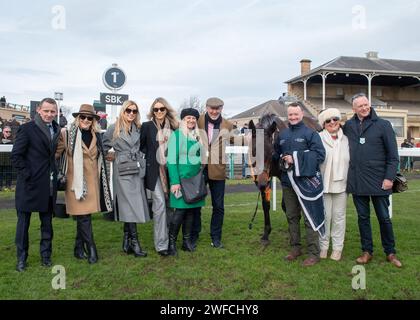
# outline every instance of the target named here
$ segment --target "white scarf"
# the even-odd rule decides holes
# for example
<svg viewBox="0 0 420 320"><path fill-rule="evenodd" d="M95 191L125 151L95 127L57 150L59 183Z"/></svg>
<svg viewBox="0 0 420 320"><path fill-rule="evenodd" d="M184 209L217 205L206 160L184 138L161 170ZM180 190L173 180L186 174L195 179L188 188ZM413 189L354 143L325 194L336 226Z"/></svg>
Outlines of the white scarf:
<svg viewBox="0 0 420 320"><path fill-rule="evenodd" d="M83 157L82 140L81 136L82 134L79 128L77 128L76 133L75 143L73 155L73 182L71 190L74 191L76 200L83 200L87 192L87 185L84 177L83 166Z"/></svg>

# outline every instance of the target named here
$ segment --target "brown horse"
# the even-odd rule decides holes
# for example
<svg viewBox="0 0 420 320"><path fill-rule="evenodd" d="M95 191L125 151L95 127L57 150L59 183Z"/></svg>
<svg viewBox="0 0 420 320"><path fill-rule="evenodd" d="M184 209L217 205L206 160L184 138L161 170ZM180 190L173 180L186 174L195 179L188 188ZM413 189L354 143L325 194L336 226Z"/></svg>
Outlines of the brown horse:
<svg viewBox="0 0 420 320"><path fill-rule="evenodd" d="M252 177L260 192L259 197L261 196L264 215L264 231L260 241L264 245L269 244L269 235L271 232L270 207L271 197L271 187L272 177L278 177L280 180L281 170L280 163L271 161L274 150L274 143L281 132L288 127L287 122L283 122L279 117L274 114L265 114L260 118L258 123L256 124L251 120L248 127L251 133L247 143L250 151L248 155L248 164L250 168ZM303 119L305 125L319 132L321 128L316 120L305 116ZM258 204L249 227L251 229L254 218L258 208ZM285 210L284 205L282 200L282 209ZM264 150L260 150L261 145L263 145Z"/></svg>

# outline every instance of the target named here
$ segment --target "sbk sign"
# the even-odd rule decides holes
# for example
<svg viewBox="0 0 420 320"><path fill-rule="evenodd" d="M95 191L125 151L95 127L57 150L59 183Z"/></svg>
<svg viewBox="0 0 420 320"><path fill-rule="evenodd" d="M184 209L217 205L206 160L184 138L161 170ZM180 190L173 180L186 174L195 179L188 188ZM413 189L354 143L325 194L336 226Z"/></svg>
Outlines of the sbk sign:
<svg viewBox="0 0 420 320"><path fill-rule="evenodd" d="M100 93L100 102L104 104L113 105L122 105L125 101L129 99L129 96L124 94L104 93Z"/></svg>

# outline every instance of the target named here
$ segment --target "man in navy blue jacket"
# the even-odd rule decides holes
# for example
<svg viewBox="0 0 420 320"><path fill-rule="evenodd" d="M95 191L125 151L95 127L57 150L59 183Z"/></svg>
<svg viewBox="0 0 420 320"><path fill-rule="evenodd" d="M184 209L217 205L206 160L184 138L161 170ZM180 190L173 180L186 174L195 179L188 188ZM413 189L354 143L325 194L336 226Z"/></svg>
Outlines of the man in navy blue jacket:
<svg viewBox="0 0 420 320"><path fill-rule="evenodd" d="M56 180L57 171L55 163L55 154L60 131L58 123L54 120L57 114L57 102L50 98L44 98L38 107L34 120L20 126L16 138L11 155L12 162L17 171L17 182L15 199L18 218L16 232L17 260L16 270L20 272L26 270L29 247L29 240L28 231L32 212L39 212L41 224L41 230L40 253L43 266L48 267L52 265L51 261L53 230L52 224L53 206L55 202L57 193Z"/></svg>
<svg viewBox="0 0 420 320"><path fill-rule="evenodd" d="M325 160L325 149L318 133L306 126L303 122L304 114L300 103L291 103L287 108L289 127L280 134L274 145L275 152L273 156L273 161L283 161L289 165L294 165L294 155L298 157L304 156L309 159L304 166L299 168L299 176L314 177L319 169L319 165ZM302 209L298 198L293 188L286 172L282 172L281 179L283 194L283 198L286 209L286 214L289 226L290 244L292 248L289 254L285 257L287 261L292 261L302 254L301 249L300 222ZM319 262L319 253L320 253L318 232L314 231L306 215L304 215L305 226L306 230L306 237L308 249L308 258L304 260L303 266L311 266Z"/></svg>
<svg viewBox="0 0 420 320"><path fill-rule="evenodd" d="M376 113L371 107L368 98L362 93L354 96L352 100L354 116L346 122L343 130L349 141L350 153L350 163L347 184L347 192L353 194L353 199L358 215L358 222L363 254L355 261L360 264L366 264L373 258L373 248L372 233L370 221L370 199L372 201L380 226L382 245L388 261L398 267L402 266L401 262L396 258L395 242L392 223L389 214L389 196L392 192L393 181L396 176L398 164L398 150L394 131L389 121L379 118Z"/></svg>

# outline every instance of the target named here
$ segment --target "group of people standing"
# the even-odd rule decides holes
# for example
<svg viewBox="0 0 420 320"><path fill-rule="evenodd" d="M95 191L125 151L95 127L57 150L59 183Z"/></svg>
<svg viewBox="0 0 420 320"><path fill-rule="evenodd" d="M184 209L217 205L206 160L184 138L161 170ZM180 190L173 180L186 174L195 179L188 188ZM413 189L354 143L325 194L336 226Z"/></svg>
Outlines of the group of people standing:
<svg viewBox="0 0 420 320"><path fill-rule="evenodd" d="M32 212L39 212L41 223L41 237L40 252L42 265L51 266L53 230L52 220L57 191L57 172L56 159L64 154L67 159L65 198L67 213L76 217L76 230L74 256L79 259L85 259L92 264L98 262L98 254L93 234L91 214L114 211L115 220L122 223L122 251L137 257L147 256L140 243L137 225L154 220L153 234L155 251L162 256L177 256L177 236L182 228L182 250L189 252L196 250L201 230L201 210L205 200L201 199L193 203L187 203L183 197L182 179L188 179L202 173L211 195L212 213L210 226L211 246L218 249L223 248L222 235L226 170L223 150L230 140L233 127L231 123L222 117L223 101L218 98L209 98L206 103L206 112L200 115L194 107L181 110L179 122L175 111L164 98L158 98L152 103L148 115L149 120L141 124L139 107L136 102L129 100L122 105L116 123L111 125L102 137L98 123L99 119L92 105L84 104L73 115L75 119L68 129L62 128L56 123L57 103L51 98L41 100L34 120L21 126L18 131L12 153L12 161L17 171L16 206L18 219L16 232L17 262L16 269L20 272L27 268L29 242L28 231ZM308 256L302 264L309 267L327 256L332 241L331 259L340 261L344 245L347 195L352 194L358 217L362 254L356 261L364 265L373 258L373 245L370 218L370 202L373 203L380 226L382 245L388 261L398 267L403 266L396 256L394 233L388 209L393 182L397 172L398 156L395 134L390 123L378 117L364 93L352 98L354 116L342 126L340 110L329 108L320 113L318 119L323 129L320 134L303 123L303 108L298 102L288 105L288 128L282 131L275 142L273 159L284 163L286 167L293 168L293 174L284 171L281 177L286 215L289 227L291 251L285 258L291 262L302 254L300 227L303 206L302 195L296 187L294 177L315 177L311 182L323 181L323 203L325 210L325 221L316 228L312 217L304 210ZM106 161L112 162L112 187L110 183L110 175ZM151 209L148 204L147 191L151 194Z"/></svg>
<svg viewBox="0 0 420 320"><path fill-rule="evenodd" d="M123 223L122 251L137 257L147 256L140 243L136 224L145 223L154 218L154 243L156 252L162 256L177 255L176 241L181 227L183 235L182 249L190 252L196 249L201 229L201 208L204 204L204 198L194 203L186 203L181 194L181 179L192 177L203 170L212 197L213 211L211 222L211 245L215 248L224 248L221 240L224 214L225 168L224 153L219 154L219 148L228 141L232 125L222 117L223 101L218 98L207 99L205 114L200 115L195 108L182 109L179 122L175 111L164 98L158 98L152 103L148 115L149 120L141 125L139 105L129 99L122 106L116 122L101 136L98 117L92 105L84 104L73 115L75 119L68 129L61 128L55 120L57 113L57 103L52 98L45 98L39 105L34 120L20 127L12 153L12 160L18 173L16 196L16 206L18 218L16 233L17 259L16 271L22 272L26 269L29 245L28 231L32 212L39 212L41 223L41 265L51 267L53 231L52 220L57 193L57 159L65 155L67 165L65 199L67 213L76 219L76 230L74 256L78 259L86 259L91 264L98 262L98 253L94 239L91 215L97 212L114 212L115 220ZM106 161L112 162L112 187ZM150 191L152 204L150 210L146 193Z"/></svg>
<svg viewBox="0 0 420 320"><path fill-rule="evenodd" d="M293 171L293 176L315 177L321 175L323 184L323 201L325 212L325 219L323 225L316 229L307 209L303 209L308 250L308 258L303 261L303 266L311 266L328 257L329 246L332 241L332 252L330 258L337 261L341 259L344 243L346 224L346 213L347 195L351 194L357 211L362 253L355 261L360 264L367 264L373 257L373 244L370 217L370 202L372 202L379 222L382 244L387 261L400 268L402 264L396 257L394 233L389 211L389 196L392 192L393 181L396 176L398 165L398 153L395 134L389 122L377 116L365 94L357 94L351 99L354 115L341 126L341 112L334 108L327 108L319 114L318 120L323 129L319 134L305 125L303 121L303 107L298 103L291 103L288 108L288 117L289 127L280 134L275 144L274 161L284 161ZM299 224L303 205L302 196L299 189L291 183L289 174L283 173L281 179L286 212L289 228L291 251L285 258L291 262L302 254L300 230Z"/></svg>

